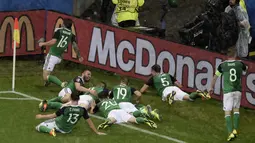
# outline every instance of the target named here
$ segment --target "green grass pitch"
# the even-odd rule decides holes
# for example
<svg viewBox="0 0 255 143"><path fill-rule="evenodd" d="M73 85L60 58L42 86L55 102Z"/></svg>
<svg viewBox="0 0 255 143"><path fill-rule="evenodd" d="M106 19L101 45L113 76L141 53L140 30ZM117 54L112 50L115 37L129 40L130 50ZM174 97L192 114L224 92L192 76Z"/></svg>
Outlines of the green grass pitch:
<svg viewBox="0 0 255 143"><path fill-rule="evenodd" d="M153 130L144 125L135 125L135 127L158 134L156 136L121 126L115 125L104 131L109 135L105 136L98 136L91 131L85 121L82 118L71 134L57 134L56 138L46 134L40 133L35 130L35 126L44 120L36 120L35 115L39 113L38 107L39 101L28 99L30 100L19 99L24 97L14 94L0 94L0 98L5 97L9 99L0 99L0 142L5 143L80 143L84 142L93 143L97 143L101 142L106 143L140 143L144 142L149 143L171 143L176 141L171 141L165 138L171 138L190 143L219 143L226 142L227 134L225 125L224 114L222 110L222 103L213 99L208 101L198 99L194 102L175 102L171 107L161 101L160 97L158 97L152 88L149 93L143 95L143 104L149 104L154 108L158 108L163 117L163 122L157 122L158 128ZM48 99L57 96L61 88L52 84L48 87L43 87L42 74L42 65L37 64L37 61L17 60L16 73L16 91L42 99ZM241 109L240 130L240 134L238 138L232 142L239 143L250 143L255 142L255 132L254 128L255 122L255 112L250 110ZM71 64L68 62L63 62L56 67L53 74L58 76L62 81L68 81L80 74L85 67L83 65ZM12 60L0 60L0 91L11 90L12 72ZM119 83L119 77L97 69L92 69L92 74L93 78L90 85L99 81L103 80L107 82L109 88ZM143 81L131 79L131 85L138 89L143 85ZM102 121L102 120L91 117L97 127ZM46 112L49 113L54 112L54 109Z"/></svg>

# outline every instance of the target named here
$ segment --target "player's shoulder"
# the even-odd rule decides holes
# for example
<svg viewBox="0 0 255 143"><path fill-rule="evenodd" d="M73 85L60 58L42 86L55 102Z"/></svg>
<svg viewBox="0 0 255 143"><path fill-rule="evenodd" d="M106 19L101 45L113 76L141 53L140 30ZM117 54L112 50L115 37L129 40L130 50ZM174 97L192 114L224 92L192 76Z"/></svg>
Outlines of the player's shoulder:
<svg viewBox="0 0 255 143"><path fill-rule="evenodd" d="M62 28L55 28L54 31L55 32L62 30L64 28L60 27Z"/></svg>
<svg viewBox="0 0 255 143"><path fill-rule="evenodd" d="M84 82L82 77L80 76L76 76L74 79L75 82Z"/></svg>

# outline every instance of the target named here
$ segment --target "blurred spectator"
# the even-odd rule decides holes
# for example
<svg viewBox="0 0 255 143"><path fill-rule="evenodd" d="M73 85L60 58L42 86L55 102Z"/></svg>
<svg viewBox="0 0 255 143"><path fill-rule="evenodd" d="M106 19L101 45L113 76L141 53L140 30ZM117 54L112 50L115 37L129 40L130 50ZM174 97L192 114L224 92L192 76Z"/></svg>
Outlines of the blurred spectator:
<svg viewBox="0 0 255 143"><path fill-rule="evenodd" d="M246 58L248 55L249 48L248 48L250 36L250 34L249 30L250 26L247 12L239 5L240 1L241 0L229 0L229 5L230 6L226 7L225 12L229 13L229 12L233 11L235 13L238 24L239 30L238 28L239 32L238 39L235 46L235 50L237 51L237 56L241 58Z"/></svg>
<svg viewBox="0 0 255 143"><path fill-rule="evenodd" d="M123 27L132 27L136 26L136 23L138 19L138 11L139 7L140 7L144 4L144 0L112 0L113 4L116 4L116 8L115 9L114 14L116 14L116 18L118 25L118 26ZM115 16L111 17L114 18L115 18Z"/></svg>

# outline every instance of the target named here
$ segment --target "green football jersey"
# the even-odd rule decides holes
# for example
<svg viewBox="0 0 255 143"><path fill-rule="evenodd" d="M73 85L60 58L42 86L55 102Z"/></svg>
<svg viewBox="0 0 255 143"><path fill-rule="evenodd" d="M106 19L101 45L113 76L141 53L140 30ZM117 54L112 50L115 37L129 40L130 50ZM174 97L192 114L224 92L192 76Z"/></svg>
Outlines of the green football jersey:
<svg viewBox="0 0 255 143"><path fill-rule="evenodd" d="M238 91L242 91L242 85L241 81L242 71L246 70L246 67L244 63L240 61L236 60L228 60L226 61L225 61L218 66L216 73L216 75L220 76L222 73L222 75L224 78L224 86L223 90L224 94L231 92Z"/></svg>
<svg viewBox="0 0 255 143"><path fill-rule="evenodd" d="M58 110L56 113L57 116L55 120L56 126L61 130L68 133L69 132L71 132L74 127L81 117L85 118L83 119L88 119L89 117L89 116L86 109L82 107L74 105L69 105L71 106L65 106Z"/></svg>
<svg viewBox="0 0 255 143"><path fill-rule="evenodd" d="M106 99L104 100L103 100L97 104L97 105L99 109L99 110L106 119L110 111L117 109L121 109L120 108L117 102L113 99Z"/></svg>
<svg viewBox="0 0 255 143"><path fill-rule="evenodd" d="M95 87L88 88L91 90L95 90L97 94L103 91L105 89L102 87L95 86ZM89 93L85 93L86 95L90 95L93 99L94 101L95 99L95 101L99 99L98 96L95 96Z"/></svg>
<svg viewBox="0 0 255 143"><path fill-rule="evenodd" d="M173 86L175 85L173 84L177 81L176 80L174 77L167 73L161 73L163 74L159 74L152 77L147 81L146 85L154 87L157 91L157 94L161 96L162 96L162 93L166 87Z"/></svg>
<svg viewBox="0 0 255 143"><path fill-rule="evenodd" d="M126 85L118 85L114 87L112 91L113 97L113 98L117 103L124 102L132 102L132 95L134 94L135 90L135 89L130 87Z"/></svg>
<svg viewBox="0 0 255 143"><path fill-rule="evenodd" d="M62 56L65 51L68 47L69 43L75 41L75 37L70 29L65 28L61 27L63 28L57 28L55 31L53 38L58 40L57 41L53 46L51 46L49 53L50 54L56 56L60 58L62 58Z"/></svg>
<svg viewBox="0 0 255 143"><path fill-rule="evenodd" d="M66 88L70 88L72 92L72 93L76 93L78 95L83 94L81 92L76 90L75 86L75 82L81 83L79 84L82 86L86 85L85 84L85 81L84 80L81 76L77 76L77 77L71 80L66 87Z"/></svg>

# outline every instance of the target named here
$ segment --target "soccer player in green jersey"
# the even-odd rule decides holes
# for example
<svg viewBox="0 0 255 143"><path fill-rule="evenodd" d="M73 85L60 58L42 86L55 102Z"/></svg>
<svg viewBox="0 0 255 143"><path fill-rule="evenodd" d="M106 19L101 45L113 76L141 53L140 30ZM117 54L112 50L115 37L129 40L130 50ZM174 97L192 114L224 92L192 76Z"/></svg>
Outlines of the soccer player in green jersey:
<svg viewBox="0 0 255 143"><path fill-rule="evenodd" d="M36 119L49 119L39 124L36 128L39 132L48 133L53 136L56 136L56 132L55 131L62 133L70 133L77 123L82 116L87 122L90 127L96 134L101 135L105 135L105 133L99 132L95 127L91 119L90 119L86 109L82 107L78 106L78 104L79 96L77 96L74 94L72 94L71 97L71 101L69 105L66 105L64 106L55 113L51 114L43 115L40 114L36 115Z"/></svg>
<svg viewBox="0 0 255 143"><path fill-rule="evenodd" d="M44 100L39 104L39 107L43 112L47 110L48 109L57 109L61 107L62 105L62 103L66 103L70 101L70 98L71 94L81 95L83 92L87 92L93 95L96 95L96 93L95 91L84 87L85 83L89 81L91 77L91 73L89 70L85 70L82 74L81 76L78 76L73 79L68 83L67 87L64 88L59 92L58 97L53 98L49 100L48 101Z"/></svg>
<svg viewBox="0 0 255 143"><path fill-rule="evenodd" d="M114 87L110 93L110 97L114 97L112 98L119 104L120 108L124 110L129 113L131 113L136 117L146 116L146 117L158 119L160 121L161 121L161 117L159 114L157 109L156 109L152 111L151 106L149 105L143 107L142 110L138 110L135 106L133 103L132 105L133 97L137 104L138 103L140 102L140 99L142 95L141 92L132 87L128 87L129 81L127 77L121 77L121 79L120 84ZM132 96L135 95L135 98Z"/></svg>
<svg viewBox="0 0 255 143"><path fill-rule="evenodd" d="M106 83L102 81L103 82L100 82L97 86L89 88L90 90L94 90L96 92L96 96L91 94L91 93L88 92L83 94L84 95L80 95L80 100L78 102L79 105L83 107L89 111L90 110L92 105L100 101L99 100L99 99L97 95L101 92L105 90L107 85L106 84Z"/></svg>
<svg viewBox="0 0 255 143"><path fill-rule="evenodd" d="M241 61L235 59L235 53L229 53L230 57L219 65L215 74L213 78L209 92L212 94L217 78L221 76L221 74L224 78L224 83L223 94L224 92L223 99L223 109L225 112L225 119L227 127L228 132L228 136L227 141L230 141L237 137L237 131L239 127L239 111L241 99L242 86L241 79L243 71L246 71L247 69L246 65ZM231 112L233 111L233 123L232 123L231 116ZM234 125L234 129L232 125L232 124Z"/></svg>
<svg viewBox="0 0 255 143"><path fill-rule="evenodd" d="M66 83L59 80L56 76L50 75L50 74L54 69L55 65L60 63L62 60L62 58L63 54L68 47L69 43L72 43L72 46L78 57L80 62L84 61L83 60L83 59L80 55L80 53L76 42L76 38L74 34L73 34L71 30L72 24L72 20L70 19L66 19L62 20L64 21L63 27L59 28L56 28L52 39L50 41L44 42L41 40L39 40L39 45L40 47L45 46L49 46L51 47L49 53L47 54L45 62L43 68L43 79L45 82L45 86L48 86L51 82L56 84L62 87L62 88L65 87Z"/></svg>
<svg viewBox="0 0 255 143"><path fill-rule="evenodd" d="M184 101L182 100L194 101L196 98L201 97L208 99L210 99L211 98L209 94L205 92L198 90L189 94L181 90L182 86L174 77L167 73L161 73L161 68L160 66L156 64L157 65L152 66L151 71L152 76L143 86L140 90L141 93L144 93L148 88L150 86L154 87L157 91L158 95L161 96L162 100L162 101L167 102L171 105L173 102L174 101Z"/></svg>
<svg viewBox="0 0 255 143"><path fill-rule="evenodd" d="M152 128L157 128L157 125L152 121L142 117L138 117L136 118L132 115L121 109L120 108L117 102L113 99L109 99L109 96L108 91L103 91L98 94L98 98L99 97L101 101L96 105L92 106L92 111L94 111L95 107L97 107L99 111L108 120L98 126L98 129L104 129L112 125L113 124L127 123L127 122L131 123L142 124L146 124Z"/></svg>

